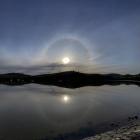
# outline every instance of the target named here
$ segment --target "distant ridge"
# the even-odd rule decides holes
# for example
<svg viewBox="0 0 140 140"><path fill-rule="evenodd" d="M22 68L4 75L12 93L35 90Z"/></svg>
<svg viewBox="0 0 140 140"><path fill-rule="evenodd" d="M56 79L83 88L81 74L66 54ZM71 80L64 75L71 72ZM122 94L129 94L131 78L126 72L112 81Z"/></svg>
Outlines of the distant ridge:
<svg viewBox="0 0 140 140"><path fill-rule="evenodd" d="M134 75L126 74L128 75L114 74L89 74L72 71L68 71L66 72L54 73L50 74L36 75L35 76L22 74L23 73L14 73L0 74L0 84L11 85L11 86L18 85L29 84L33 83L47 85L51 85L69 88L77 88L85 86L92 86L111 85L116 85L125 84L129 85L132 84L140 86L140 74Z"/></svg>

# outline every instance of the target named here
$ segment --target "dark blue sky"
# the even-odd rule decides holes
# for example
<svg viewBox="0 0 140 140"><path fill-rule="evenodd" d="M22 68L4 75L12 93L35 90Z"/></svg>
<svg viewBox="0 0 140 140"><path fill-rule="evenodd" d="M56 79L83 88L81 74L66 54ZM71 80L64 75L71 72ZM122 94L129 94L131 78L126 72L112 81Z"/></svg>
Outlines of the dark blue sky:
<svg viewBox="0 0 140 140"><path fill-rule="evenodd" d="M139 62L140 58L140 0L1 0L0 3L0 64L1 72L4 72L7 68L10 72L10 67L16 67L15 70L19 67L29 67L34 66L38 67L41 65L45 66L49 63L61 63L61 59L64 57L69 57L72 63L85 64L94 67L91 71L95 69L102 72L125 72L136 73L140 72L140 66Z"/></svg>

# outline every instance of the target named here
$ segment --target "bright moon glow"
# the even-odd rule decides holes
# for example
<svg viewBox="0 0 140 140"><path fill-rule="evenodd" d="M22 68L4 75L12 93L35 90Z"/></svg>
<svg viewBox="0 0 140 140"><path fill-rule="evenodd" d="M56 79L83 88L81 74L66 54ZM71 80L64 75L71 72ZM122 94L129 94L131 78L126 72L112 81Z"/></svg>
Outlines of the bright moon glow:
<svg viewBox="0 0 140 140"><path fill-rule="evenodd" d="M65 95L62 97L62 98L65 103L67 103L69 100L69 96Z"/></svg>
<svg viewBox="0 0 140 140"><path fill-rule="evenodd" d="M67 64L70 63L70 59L68 57L64 57L62 60L63 64Z"/></svg>

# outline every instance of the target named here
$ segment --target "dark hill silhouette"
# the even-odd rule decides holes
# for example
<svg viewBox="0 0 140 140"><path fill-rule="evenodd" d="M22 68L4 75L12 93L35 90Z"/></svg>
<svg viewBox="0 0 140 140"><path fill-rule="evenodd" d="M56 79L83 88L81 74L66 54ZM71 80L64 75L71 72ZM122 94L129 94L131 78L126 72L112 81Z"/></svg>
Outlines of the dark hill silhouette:
<svg viewBox="0 0 140 140"><path fill-rule="evenodd" d="M0 74L0 84L13 85L18 85L34 83L38 84L51 85L59 86L63 87L72 88L76 88L84 86L92 86L111 85L130 84L134 84L140 86L140 74L135 75L131 75L127 74L128 75L114 74L88 74L77 72L71 71L67 71L69 72L65 72L49 74L38 75L34 76L17 73Z"/></svg>

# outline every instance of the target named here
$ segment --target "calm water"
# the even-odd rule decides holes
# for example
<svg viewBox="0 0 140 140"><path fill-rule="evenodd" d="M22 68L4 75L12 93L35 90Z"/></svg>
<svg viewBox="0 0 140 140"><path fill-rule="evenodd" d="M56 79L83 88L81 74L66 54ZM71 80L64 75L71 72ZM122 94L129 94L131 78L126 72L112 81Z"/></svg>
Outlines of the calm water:
<svg viewBox="0 0 140 140"><path fill-rule="evenodd" d="M140 88L136 86L116 86L86 87L80 88L75 90L71 89L61 88L52 86L32 85L26 85L24 86L11 87L9 86L0 86L0 139L5 140L64 140L78 140L85 137L92 135L97 131L101 130L104 125L109 125L111 122L125 120L129 116L140 113Z"/></svg>

